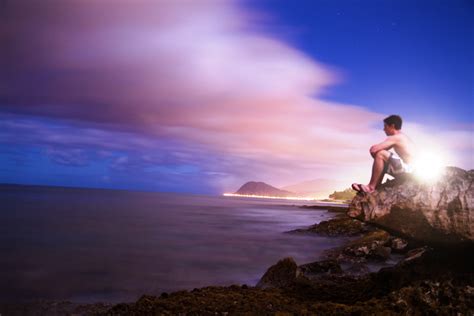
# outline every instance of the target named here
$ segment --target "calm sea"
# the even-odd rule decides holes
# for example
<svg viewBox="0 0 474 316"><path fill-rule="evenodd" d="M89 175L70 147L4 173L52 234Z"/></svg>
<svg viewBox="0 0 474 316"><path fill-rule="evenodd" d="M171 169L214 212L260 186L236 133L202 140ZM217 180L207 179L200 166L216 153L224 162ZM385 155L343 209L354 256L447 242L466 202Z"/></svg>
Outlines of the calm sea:
<svg viewBox="0 0 474 316"><path fill-rule="evenodd" d="M116 303L134 301L144 294L157 295L164 292L214 285L248 284L254 286L270 265L287 256L292 256L299 265L317 260L324 249L342 244L342 239L284 233L289 230L305 227L329 218L330 214L325 211L301 209L298 205L312 203L281 200L270 200L124 191L2 185L0 191L0 301L7 302L41 299L67 300L85 303L103 301Z"/></svg>

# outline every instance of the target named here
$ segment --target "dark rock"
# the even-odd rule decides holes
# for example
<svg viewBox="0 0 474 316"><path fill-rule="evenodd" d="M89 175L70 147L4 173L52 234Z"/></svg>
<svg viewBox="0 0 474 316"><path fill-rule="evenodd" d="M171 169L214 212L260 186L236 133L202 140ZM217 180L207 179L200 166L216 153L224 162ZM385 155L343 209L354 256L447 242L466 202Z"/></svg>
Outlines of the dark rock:
<svg viewBox="0 0 474 316"><path fill-rule="evenodd" d="M369 267L368 266L365 261L363 262L358 261L360 262L354 260L349 264L346 263L344 269L344 274L357 277L359 276L363 276L367 275L370 271ZM346 257L346 261L347 263L347 259Z"/></svg>
<svg viewBox="0 0 474 316"><path fill-rule="evenodd" d="M270 267L259 281L256 286L259 288L279 288L289 286L296 278L299 274L296 263L292 257L288 257L283 259L282 259L276 264Z"/></svg>
<svg viewBox="0 0 474 316"><path fill-rule="evenodd" d="M331 205L327 204L306 205L299 206L300 208L311 209L326 210L329 212L339 213L343 213L347 212L349 204L335 203L334 203L329 204ZM348 203L350 202L352 201L348 201Z"/></svg>
<svg viewBox="0 0 474 316"><path fill-rule="evenodd" d="M327 221L323 221L318 224L313 225L306 229L298 229L290 232L309 232L314 233L325 236L353 236L361 234L369 231L369 227L364 223L358 220L354 219L344 216L345 217L335 218Z"/></svg>
<svg viewBox="0 0 474 316"><path fill-rule="evenodd" d="M342 268L344 274L356 277L362 276L370 272L368 265L370 263L385 261L390 257L391 252L391 248L387 246L390 241L391 237L387 232L379 229L377 229L368 233L357 239L349 242L344 246L328 250L324 253L326 257L332 260L336 260Z"/></svg>
<svg viewBox="0 0 474 316"><path fill-rule="evenodd" d="M303 276L311 278L315 278L332 274L341 274L342 270L339 264L336 260L325 260L321 261L305 264L298 267L298 269Z"/></svg>
<svg viewBox="0 0 474 316"><path fill-rule="evenodd" d="M391 248L389 247L380 246L375 249L374 248L373 257L384 261L388 259L390 256L391 252Z"/></svg>
<svg viewBox="0 0 474 316"><path fill-rule="evenodd" d="M471 315L474 311L474 287L468 285L460 286L456 286L450 281L435 282L426 280L410 286L405 287L397 291L392 292L388 298L397 304L401 309L414 314L416 310L423 312L419 314L430 315Z"/></svg>
<svg viewBox="0 0 474 316"><path fill-rule="evenodd" d="M448 167L441 179L432 184L423 183L412 177L407 177L401 181L394 181L381 186L376 192L369 194L358 194L353 200L349 207L347 214L352 217L375 224L391 232L422 242L434 244L458 244L462 242L474 242L474 236L474 188L473 184L474 176L474 170L468 171L453 167Z"/></svg>
<svg viewBox="0 0 474 316"><path fill-rule="evenodd" d="M401 251L405 250L408 244L408 242L401 238L393 238L391 242L390 247L395 251L401 252Z"/></svg>
<svg viewBox="0 0 474 316"><path fill-rule="evenodd" d="M405 259L401 262L406 262L417 259L417 258L421 258L421 257L426 251L430 250L429 248L425 246L425 247L416 248L411 250L406 254Z"/></svg>
<svg viewBox="0 0 474 316"><path fill-rule="evenodd" d="M380 259L384 260L388 258L390 254L390 248L385 246L390 239L390 235L386 232L382 230L376 230L358 239L351 242L343 249L343 253L350 256L376 259Z"/></svg>

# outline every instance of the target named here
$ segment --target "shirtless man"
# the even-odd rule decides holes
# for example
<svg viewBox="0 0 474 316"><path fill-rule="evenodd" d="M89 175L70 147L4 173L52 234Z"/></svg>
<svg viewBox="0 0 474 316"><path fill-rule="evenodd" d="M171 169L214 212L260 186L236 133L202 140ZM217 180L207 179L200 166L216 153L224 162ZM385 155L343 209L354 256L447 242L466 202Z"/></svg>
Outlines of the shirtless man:
<svg viewBox="0 0 474 316"><path fill-rule="evenodd" d="M403 133L401 132L402 120L400 116L396 115L392 115L384 119L384 132L388 137L381 143L371 146L370 153L374 160L372 168L372 173L370 181L368 185L359 184L355 183L351 185L353 189L360 192L370 193L374 192L376 188L382 181L384 174L387 173L393 176L403 173L408 173L412 172L412 168L410 165L413 161L415 149L413 142ZM393 148L394 152L388 151Z"/></svg>

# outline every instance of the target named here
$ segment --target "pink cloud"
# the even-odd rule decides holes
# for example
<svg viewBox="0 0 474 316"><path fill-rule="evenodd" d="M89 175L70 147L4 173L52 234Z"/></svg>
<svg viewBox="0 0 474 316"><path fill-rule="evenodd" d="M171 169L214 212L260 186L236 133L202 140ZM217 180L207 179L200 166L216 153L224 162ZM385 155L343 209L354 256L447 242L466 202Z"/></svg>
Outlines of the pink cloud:
<svg viewBox="0 0 474 316"><path fill-rule="evenodd" d="M115 146L148 148L159 145L160 140L166 139L178 144L169 149L177 155L207 154L209 160L201 162L205 172L224 175L215 182L228 190L245 179L264 178L278 186L319 177L334 177L348 179L369 168L368 147L384 136L378 127L383 116L358 106L332 103L319 99L325 88L340 80L337 73L282 42L260 31L258 15L244 10L235 2L211 1L130 1L74 2L52 1L30 2L8 2L4 19L0 23L0 46L10 48L0 66L7 71L0 73L0 79L7 84L0 91L2 111L44 116L96 124L79 135L62 135L42 129L43 138L56 143L78 142L98 144L111 137L109 133L129 133L127 137L117 138ZM218 164L213 164L212 156L223 160Z"/></svg>

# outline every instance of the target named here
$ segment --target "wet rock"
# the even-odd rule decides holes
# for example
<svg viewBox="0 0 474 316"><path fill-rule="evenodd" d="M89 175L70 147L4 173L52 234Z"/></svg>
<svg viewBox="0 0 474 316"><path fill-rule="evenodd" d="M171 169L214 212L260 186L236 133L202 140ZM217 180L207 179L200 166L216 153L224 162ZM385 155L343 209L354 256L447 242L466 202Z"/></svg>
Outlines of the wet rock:
<svg viewBox="0 0 474 316"><path fill-rule="evenodd" d="M430 250L427 246L413 249L408 252L407 253L403 262L406 262L420 258L428 251Z"/></svg>
<svg viewBox="0 0 474 316"><path fill-rule="evenodd" d="M309 232L318 234L324 236L353 236L363 234L371 229L364 223L358 220L344 216L339 218L335 218L327 221L323 221L318 224L313 225L306 229L298 229L290 232Z"/></svg>
<svg viewBox="0 0 474 316"><path fill-rule="evenodd" d="M474 177L474 170L468 171L453 167L447 167L443 176L436 182L431 184L423 183L412 177L405 177L405 179L390 182L380 187L376 192L369 194L359 194L352 200L347 213L351 217L375 224L394 233L419 241L434 244L457 244L461 242L474 242L474 187L473 183Z"/></svg>
<svg viewBox="0 0 474 316"><path fill-rule="evenodd" d="M353 276L355 277L367 275L370 271L370 270L365 260L362 262L358 262L353 260L350 264L345 263L347 264L344 266L344 273L347 275ZM348 261L346 257L346 262Z"/></svg>
<svg viewBox="0 0 474 316"><path fill-rule="evenodd" d="M335 260L325 260L321 261L305 264L298 267L300 274L306 277L316 279L314 278L318 278L333 274L340 274L343 272L339 263Z"/></svg>
<svg viewBox="0 0 474 316"><path fill-rule="evenodd" d="M298 268L296 263L293 258L289 257L282 259L276 264L270 267L259 281L256 286L259 288L279 288L289 286L296 279L299 274Z"/></svg>
<svg viewBox="0 0 474 316"><path fill-rule="evenodd" d="M408 242L401 238L393 238L391 242L390 246L394 251L401 252L405 250L408 244Z"/></svg>
<svg viewBox="0 0 474 316"><path fill-rule="evenodd" d="M340 203L334 204L330 205L303 205L299 207L301 208L325 210L329 212L340 213L344 213L346 212L348 208L348 204L338 204ZM335 202L332 200L325 200L327 201L322 201L325 202Z"/></svg>
<svg viewBox="0 0 474 316"><path fill-rule="evenodd" d="M401 309L405 311L405 314L416 314L417 310L420 314L431 315L468 315L474 313L474 288L468 285L460 286L453 285L451 281L432 282L428 280L420 282L415 285L405 287L397 291L392 292L388 297Z"/></svg>
<svg viewBox="0 0 474 316"><path fill-rule="evenodd" d="M349 243L343 250L343 252L345 255L357 257L363 257L369 259L377 259L384 260L388 258L390 254L390 248L385 246L390 239L390 235L386 232L382 230L376 230L360 238Z"/></svg>
<svg viewBox="0 0 474 316"><path fill-rule="evenodd" d="M375 249L374 248L373 257L384 261L388 259L390 256L391 252L391 248L389 247L380 246Z"/></svg>
<svg viewBox="0 0 474 316"><path fill-rule="evenodd" d="M349 242L344 246L327 250L324 254L328 259L333 260L340 264L344 274L351 276L359 277L371 272L367 264L383 262L390 258L391 249L388 245L392 237L385 231L377 229L357 239Z"/></svg>

